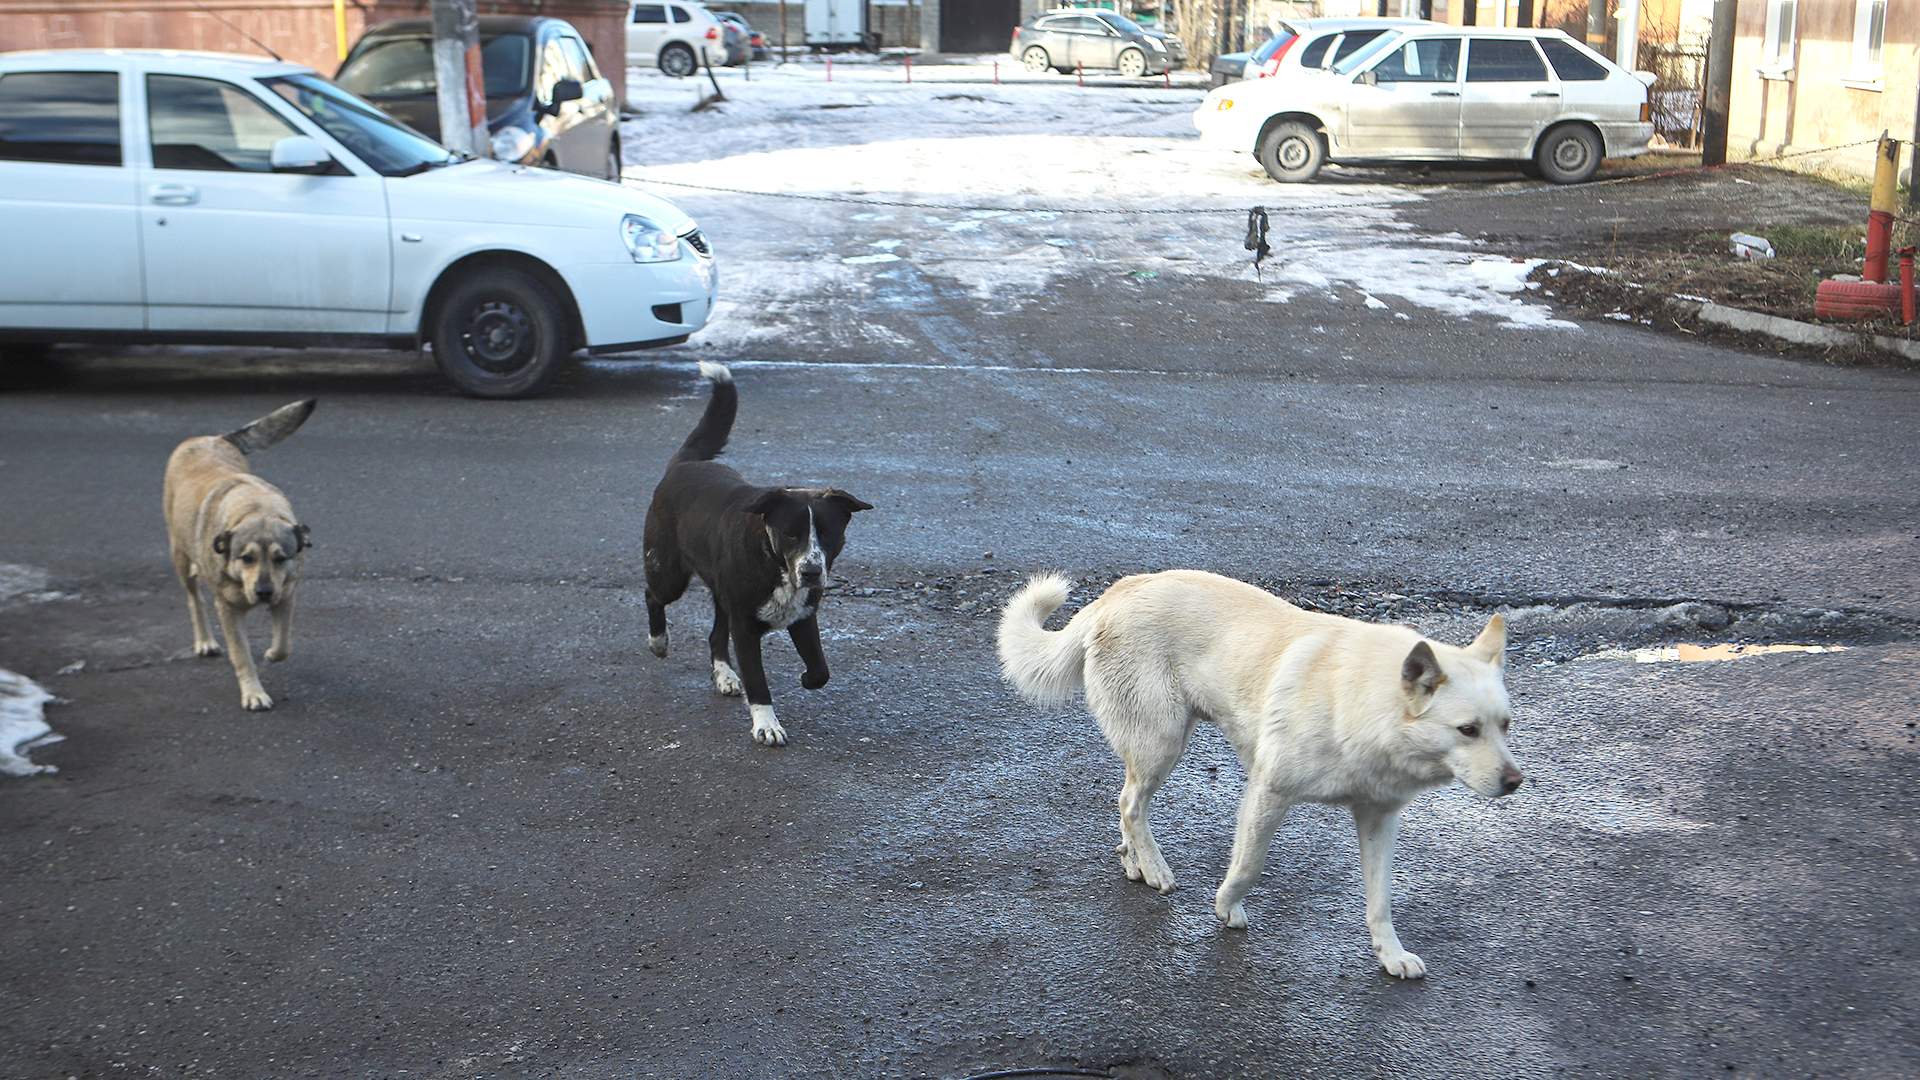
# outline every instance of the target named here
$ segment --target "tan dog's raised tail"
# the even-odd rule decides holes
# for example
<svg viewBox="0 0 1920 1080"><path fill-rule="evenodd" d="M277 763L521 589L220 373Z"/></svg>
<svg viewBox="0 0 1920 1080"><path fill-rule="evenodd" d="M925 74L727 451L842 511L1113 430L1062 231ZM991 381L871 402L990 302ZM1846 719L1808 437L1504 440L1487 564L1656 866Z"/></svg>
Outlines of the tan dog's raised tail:
<svg viewBox="0 0 1920 1080"><path fill-rule="evenodd" d="M204 583L211 591L246 710L269 710L274 703L259 681L243 625L244 615L258 603L268 604L272 615L272 639L265 658L279 662L289 655L295 585L304 551L311 546L308 527L299 523L287 498L278 488L251 472L246 457L281 441L300 427L317 405L310 399L283 407L227 435L189 438L174 450L167 465L162 499L174 568L187 597L197 656L219 656L220 648L210 633L200 589Z"/></svg>

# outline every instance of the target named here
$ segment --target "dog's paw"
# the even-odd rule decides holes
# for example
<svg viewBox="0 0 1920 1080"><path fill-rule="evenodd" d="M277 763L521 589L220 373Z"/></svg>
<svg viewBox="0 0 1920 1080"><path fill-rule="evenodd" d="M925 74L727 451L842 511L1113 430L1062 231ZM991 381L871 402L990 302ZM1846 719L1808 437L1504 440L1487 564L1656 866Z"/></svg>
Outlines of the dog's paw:
<svg viewBox="0 0 1920 1080"><path fill-rule="evenodd" d="M274 704L274 700L261 688L256 687L248 689L242 689L241 696L243 708L249 711L263 711L270 710Z"/></svg>
<svg viewBox="0 0 1920 1080"><path fill-rule="evenodd" d="M274 662L281 662L286 660L290 655L290 648L271 647L264 652L264 657L267 661Z"/></svg>
<svg viewBox="0 0 1920 1080"><path fill-rule="evenodd" d="M199 657L216 657L222 655L222 647L217 642L210 640L195 642L193 649L195 655Z"/></svg>
<svg viewBox="0 0 1920 1080"><path fill-rule="evenodd" d="M1216 900L1215 912L1218 919L1227 929L1240 930L1246 930L1248 923L1247 915L1243 903L1235 902L1229 906L1223 906L1221 902Z"/></svg>
<svg viewBox="0 0 1920 1080"><path fill-rule="evenodd" d="M757 744L765 746L784 746L787 741L786 733L775 717L774 711L770 705L752 705L750 709L752 716L752 737Z"/></svg>
<svg viewBox="0 0 1920 1080"><path fill-rule="evenodd" d="M1423 978L1426 970L1423 960L1417 955L1401 949L1379 952L1379 959L1382 967L1388 974L1400 979L1418 979Z"/></svg>
<svg viewBox="0 0 1920 1080"><path fill-rule="evenodd" d="M731 666L722 661L716 660L713 662L712 677L714 687L718 693L727 696L741 696L744 690L738 676Z"/></svg>
<svg viewBox="0 0 1920 1080"><path fill-rule="evenodd" d="M829 682L830 674L828 670L823 669L817 672L809 670L803 674L800 681L803 688L809 690L816 690L822 688Z"/></svg>
<svg viewBox="0 0 1920 1080"><path fill-rule="evenodd" d="M663 634L656 636L649 636L648 643L648 650L658 658L665 658L668 654L668 636Z"/></svg>

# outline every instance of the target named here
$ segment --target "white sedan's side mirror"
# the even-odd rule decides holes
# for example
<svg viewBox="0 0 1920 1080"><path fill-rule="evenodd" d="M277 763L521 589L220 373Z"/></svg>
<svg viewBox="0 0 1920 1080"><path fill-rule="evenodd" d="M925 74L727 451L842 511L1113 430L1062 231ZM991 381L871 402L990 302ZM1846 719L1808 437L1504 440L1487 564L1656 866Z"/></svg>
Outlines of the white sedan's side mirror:
<svg viewBox="0 0 1920 1080"><path fill-rule="evenodd" d="M1373 86L1378 85L1378 78L1377 74L1374 70L1370 69L1357 74L1353 81L1358 84Z"/></svg>
<svg viewBox="0 0 1920 1080"><path fill-rule="evenodd" d="M332 162L331 154L316 140L307 136L291 136L275 141L270 150L270 167L277 172L298 172L315 170Z"/></svg>

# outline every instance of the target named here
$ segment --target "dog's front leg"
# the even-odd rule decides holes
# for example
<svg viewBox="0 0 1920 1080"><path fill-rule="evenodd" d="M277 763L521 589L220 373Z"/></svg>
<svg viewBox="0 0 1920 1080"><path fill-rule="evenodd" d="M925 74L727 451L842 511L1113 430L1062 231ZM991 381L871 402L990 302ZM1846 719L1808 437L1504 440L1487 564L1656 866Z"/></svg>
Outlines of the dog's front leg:
<svg viewBox="0 0 1920 1080"><path fill-rule="evenodd" d="M277 602L271 606L272 635L269 648L265 654L266 659L273 662L285 661L290 654L291 625L294 605L293 596L289 593L279 597Z"/></svg>
<svg viewBox="0 0 1920 1080"><path fill-rule="evenodd" d="M807 667L801 679L802 687L811 690L818 689L826 685L830 678L830 672L821 641L816 614L792 624L788 628L789 635L797 652Z"/></svg>
<svg viewBox="0 0 1920 1080"><path fill-rule="evenodd" d="M273 700L265 691L259 680L243 624L244 611L238 611L216 595L215 604L227 646L229 657L239 682L243 708L252 711L261 711L273 708Z"/></svg>
<svg viewBox="0 0 1920 1080"><path fill-rule="evenodd" d="M756 743L767 746L780 746L786 743L786 734L775 716L765 675L762 656L761 627L749 617L738 617L732 623L733 641L741 681L748 701L752 723L752 737Z"/></svg>
<svg viewBox="0 0 1920 1080"><path fill-rule="evenodd" d="M1230 929L1245 929L1247 918L1242 901L1257 880L1264 866L1273 836L1284 819L1291 804L1257 773L1250 773L1241 801L1229 869L1216 895L1216 916Z"/></svg>
<svg viewBox="0 0 1920 1080"><path fill-rule="evenodd" d="M1403 948L1393 926L1391 911L1392 863L1398 828L1400 806L1357 803L1352 808L1357 830L1366 897L1366 921L1374 950L1383 968L1394 977L1413 979L1422 977L1426 971L1421 958Z"/></svg>

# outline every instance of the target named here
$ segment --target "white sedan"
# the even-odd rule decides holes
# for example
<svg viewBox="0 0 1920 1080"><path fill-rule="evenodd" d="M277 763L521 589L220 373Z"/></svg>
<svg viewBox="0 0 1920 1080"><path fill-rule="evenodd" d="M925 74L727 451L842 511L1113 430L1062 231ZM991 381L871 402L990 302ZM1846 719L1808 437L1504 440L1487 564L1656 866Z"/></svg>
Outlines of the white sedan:
<svg viewBox="0 0 1920 1080"><path fill-rule="evenodd" d="M22 257L0 261L0 342L367 344L411 350L428 343L440 368L460 390L488 398L537 394L574 351L609 352L676 344L705 326L718 280L710 247L692 218L666 200L622 185L549 170L458 157L300 65L235 56L168 52L64 51L0 55L0 233Z"/></svg>
<svg viewBox="0 0 1920 1080"><path fill-rule="evenodd" d="M1311 181L1325 162L1493 160L1519 162L1528 171L1560 184L1590 180L1604 158L1645 154L1653 132L1649 91L1651 73L1632 74L1557 30L1480 28L1419 24L1396 28L1323 71L1301 70L1275 78L1229 84L1211 91L1193 117L1204 143L1254 155L1273 179L1283 182Z"/></svg>

